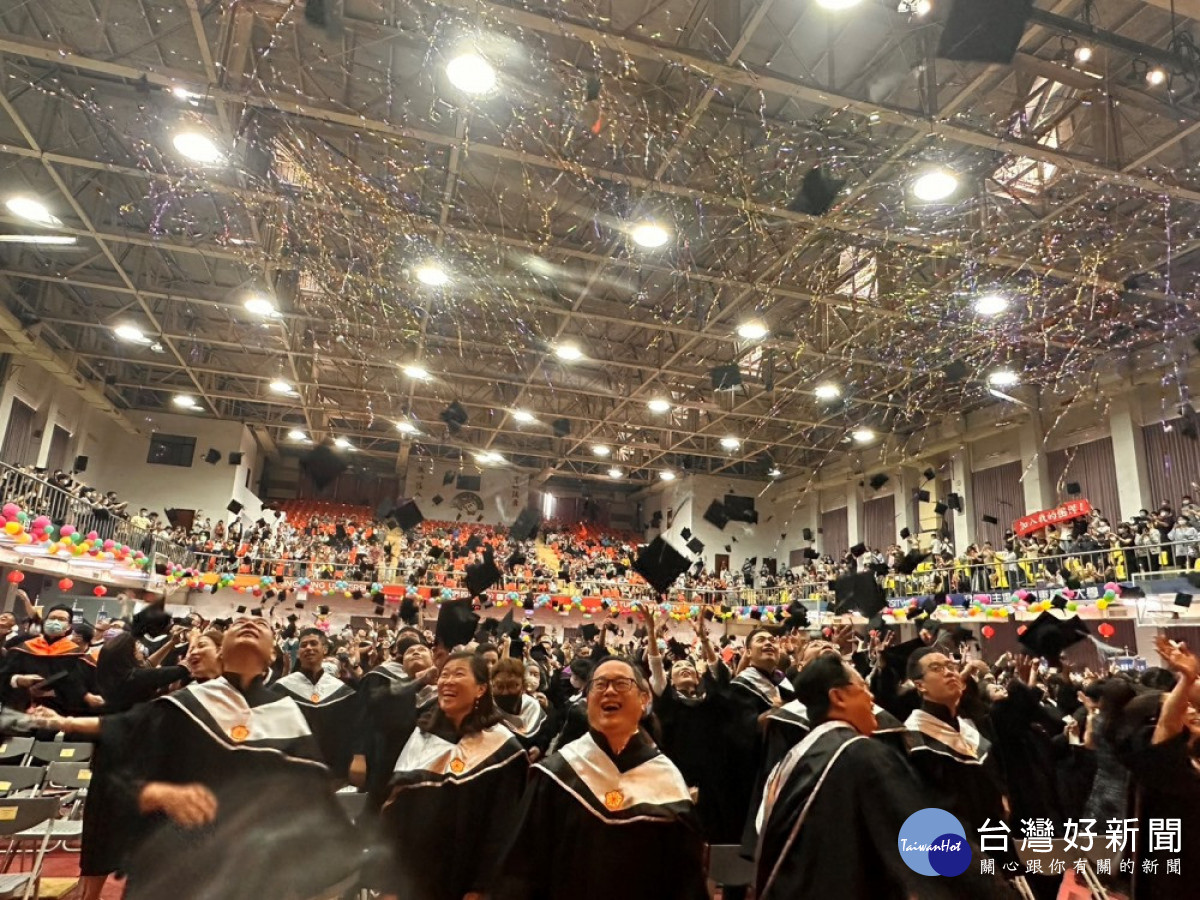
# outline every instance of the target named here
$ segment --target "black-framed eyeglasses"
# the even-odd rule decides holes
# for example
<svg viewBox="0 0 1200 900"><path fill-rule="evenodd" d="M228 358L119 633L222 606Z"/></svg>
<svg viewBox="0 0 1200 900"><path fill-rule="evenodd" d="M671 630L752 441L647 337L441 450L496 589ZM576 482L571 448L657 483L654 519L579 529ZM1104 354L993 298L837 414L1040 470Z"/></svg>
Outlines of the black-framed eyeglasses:
<svg viewBox="0 0 1200 900"><path fill-rule="evenodd" d="M592 681L588 687L589 693L604 693L610 686L617 694L626 694L633 690L636 686L636 682L633 678L627 677L619 677L615 678L599 678Z"/></svg>
<svg viewBox="0 0 1200 900"><path fill-rule="evenodd" d="M950 661L944 662L932 662L925 665L925 673L933 673L940 674L953 673L957 674L962 670L958 663Z"/></svg>

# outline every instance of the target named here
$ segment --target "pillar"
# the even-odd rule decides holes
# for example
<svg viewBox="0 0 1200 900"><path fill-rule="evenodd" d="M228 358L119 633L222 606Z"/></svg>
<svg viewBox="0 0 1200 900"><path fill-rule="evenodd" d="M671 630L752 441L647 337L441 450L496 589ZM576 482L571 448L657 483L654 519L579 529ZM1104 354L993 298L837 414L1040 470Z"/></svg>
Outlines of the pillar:
<svg viewBox="0 0 1200 900"><path fill-rule="evenodd" d="M1049 474L1047 453L1044 446L1045 435L1040 409L1033 407L1031 412L1030 420L1019 430L1019 443L1021 463L1023 468L1022 483L1026 514L1031 514L1038 511L1053 508L1057 503L1055 488Z"/></svg>
<svg viewBox="0 0 1200 900"><path fill-rule="evenodd" d="M912 533L914 541L920 540L921 524L914 501L914 493L922 487L923 476L920 470L907 466L902 466L896 476L896 492L894 501L896 505L896 543L903 543L899 533L906 528Z"/></svg>
<svg viewBox="0 0 1200 900"><path fill-rule="evenodd" d="M1110 521L1129 520L1143 508L1150 509L1154 499L1150 496L1147 463L1140 404L1131 397L1122 397L1112 401L1109 416L1120 509L1109 514Z"/></svg>
<svg viewBox="0 0 1200 900"><path fill-rule="evenodd" d="M964 445L951 456L951 484L952 492L957 493L961 499L963 511L961 515L948 510L947 515L955 515L954 540L954 548L956 555L964 553L969 545L976 542L977 524L971 482L972 465L970 445Z"/></svg>
<svg viewBox="0 0 1200 900"><path fill-rule="evenodd" d="M850 546L854 546L862 541L864 490L859 481L855 480L847 484L846 489L848 536Z"/></svg>

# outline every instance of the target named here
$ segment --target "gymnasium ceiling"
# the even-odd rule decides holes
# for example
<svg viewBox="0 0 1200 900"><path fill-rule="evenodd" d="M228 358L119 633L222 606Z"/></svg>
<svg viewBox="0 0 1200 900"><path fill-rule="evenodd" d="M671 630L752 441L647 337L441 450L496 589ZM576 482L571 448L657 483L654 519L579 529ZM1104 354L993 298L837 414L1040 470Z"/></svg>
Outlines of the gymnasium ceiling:
<svg viewBox="0 0 1200 900"><path fill-rule="evenodd" d="M309 23L304 3L287 0L15 0L0 10L0 199L35 198L60 222L41 228L0 207L0 296L10 312L118 409L179 411L176 395L194 397L199 415L247 421L272 450L339 438L365 458L402 468L410 457L501 453L507 466L598 479L616 465L623 485L647 484L664 469L784 478L860 447L919 454L926 424L995 402L986 379L999 368L1017 374L1024 398L1068 383L1083 394L1149 347L1168 366L1196 329L1196 279L1200 52L1191 39L1200 2L1159 0L1040 0L1011 67L935 58L946 0L922 16L878 0L833 13L814 0L630 0L549 4L463 0L324 0L325 26ZM445 65L467 50L487 59L498 76L492 92L473 96L450 83ZM789 211L807 173L814 167L846 184L826 215ZM961 186L945 202L919 203L910 186L933 166L956 172ZM191 162L173 147L179 133L206 135L222 155L212 166ZM632 226L649 220L667 228L666 245L648 250L631 240ZM716 392L711 369L734 363L742 384ZM469 422L452 435L439 415L457 400ZM975 302L991 292L1010 301L999 315L981 315ZM64 247L12 242L29 233L75 239ZM266 297L279 314L262 317L244 307L249 296ZM430 288L417 275L433 263L449 281ZM759 341L737 334L750 321L770 329ZM554 351L568 343L583 357L565 362ZM117 336L118 326L142 331L142 343ZM1166 83L1150 85L1146 74L1161 64Z"/></svg>

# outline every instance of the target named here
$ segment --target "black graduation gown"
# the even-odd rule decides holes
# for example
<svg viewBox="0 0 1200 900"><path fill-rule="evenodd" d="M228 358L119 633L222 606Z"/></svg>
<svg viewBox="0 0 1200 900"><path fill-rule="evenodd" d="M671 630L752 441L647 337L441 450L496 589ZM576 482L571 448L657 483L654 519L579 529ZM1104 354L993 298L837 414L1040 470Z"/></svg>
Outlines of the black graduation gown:
<svg viewBox="0 0 1200 900"><path fill-rule="evenodd" d="M319 679L315 682L303 671L296 671L271 684L270 689L281 696L290 696L300 708L318 742L322 757L335 777L343 781L347 780L349 767L355 749L356 729L360 720L360 695L351 687L322 669Z"/></svg>
<svg viewBox="0 0 1200 900"><path fill-rule="evenodd" d="M553 723L538 700L527 694L521 694L519 711L515 713L509 713L497 707L498 714L502 717L503 723L513 734L526 750L538 749L543 756L554 737Z"/></svg>
<svg viewBox="0 0 1200 900"><path fill-rule="evenodd" d="M524 747L506 727L496 724L479 733L459 737L449 725L438 733L415 730L400 754L390 785L390 796L382 809L382 826L394 852L394 881L391 891L405 900L459 900L468 892L486 892L490 888L511 833L528 770L528 758Z"/></svg>
<svg viewBox="0 0 1200 900"><path fill-rule="evenodd" d="M41 636L10 647L0 666L0 699L5 707L23 709L35 703L49 708L62 715L77 716L95 714L83 698L86 693L95 693L95 666L85 650L74 646L69 637L64 636L51 643L56 646L65 641L73 648L69 653L54 655L40 651L46 642ZM31 689L11 687L12 678L19 675L38 675L47 679L60 675L64 676L47 689L47 695L31 697Z"/></svg>
<svg viewBox="0 0 1200 900"><path fill-rule="evenodd" d="M678 768L689 786L697 788L697 811L705 838L715 843L724 832L723 823L737 812L724 806L728 796L724 788L728 774L724 742L713 738L723 731L728 708L722 694L729 686L730 677L728 668L721 662L705 671L700 691L696 697L686 697L670 686L654 702L654 712L660 722L662 737L661 750Z"/></svg>
<svg viewBox="0 0 1200 900"><path fill-rule="evenodd" d="M613 755L603 735L591 731L533 767L520 818L520 826L509 848L492 900L690 900L707 900L703 867L703 841L684 777L643 731L638 733L620 755Z"/></svg>
<svg viewBox="0 0 1200 900"><path fill-rule="evenodd" d="M727 811L727 818L720 823L717 833L709 836L713 843L736 844L743 840L748 815L752 814L751 806L763 751L763 732L758 721L762 715L775 707L772 701L776 695L785 703L793 698L788 682L777 686L756 669L747 668L733 679L724 694L727 700L727 714L723 730L727 771L721 789L724 795L721 800L722 808Z"/></svg>
<svg viewBox="0 0 1200 900"><path fill-rule="evenodd" d="M1145 729L1130 740L1123 758L1130 768L1136 801L1129 809L1137 811L1139 822L1132 900L1192 900L1197 894L1196 872L1200 862L1200 774L1189 755L1187 731L1161 744L1151 744L1152 729ZM1180 819L1179 852L1164 849L1149 853L1150 819ZM1181 874L1167 874L1167 862L1170 858L1181 860ZM1154 873L1145 873L1141 870L1146 861L1154 861L1158 864Z"/></svg>
<svg viewBox="0 0 1200 900"><path fill-rule="evenodd" d="M138 830L125 868L129 876L126 900L293 900L317 896L355 876L362 852L349 822L334 799L331 775L319 758L319 747L296 703L268 691L257 678L242 690L225 677L201 684L195 684L122 715L102 719L102 740L126 748L118 775L120 811L113 822L137 824ZM182 829L162 814L144 815L137 808L141 786L150 781L203 784L217 796L218 810L215 822L202 828Z"/></svg>
<svg viewBox="0 0 1200 900"><path fill-rule="evenodd" d="M388 679L377 675L377 668L364 681L361 691L362 726L360 736L367 769L366 786L371 808L379 809L388 796L388 787L400 752L416 728L420 715L436 703L436 688L412 680Z"/></svg>
<svg viewBox="0 0 1200 900"><path fill-rule="evenodd" d="M845 723L830 721L818 726L785 757L768 782L764 801L762 833L757 857L756 896L761 900L832 897L842 900L943 900L1014 897L1000 879L979 876L977 863L954 878L923 876L908 867L898 851L898 836L908 816L931 805L903 757L881 742L867 738Z"/></svg>

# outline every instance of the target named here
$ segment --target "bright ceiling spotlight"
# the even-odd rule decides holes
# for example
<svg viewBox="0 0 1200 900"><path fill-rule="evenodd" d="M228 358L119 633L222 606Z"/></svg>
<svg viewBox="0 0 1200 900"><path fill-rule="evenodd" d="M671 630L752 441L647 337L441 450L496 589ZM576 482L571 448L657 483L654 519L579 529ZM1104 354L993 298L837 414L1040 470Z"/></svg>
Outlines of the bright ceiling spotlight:
<svg viewBox="0 0 1200 900"><path fill-rule="evenodd" d="M14 215L39 226L50 227L58 226L62 224L61 220L52 214L47 206L40 201L28 196L14 196L6 202L7 209Z"/></svg>
<svg viewBox="0 0 1200 900"><path fill-rule="evenodd" d="M665 413L671 411L671 405L669 401L661 398L656 398L648 401L647 405L650 411L656 413Z"/></svg>
<svg viewBox="0 0 1200 900"><path fill-rule="evenodd" d="M404 434L415 434L418 430L415 425L407 421L402 421L396 424L397 430Z"/></svg>
<svg viewBox="0 0 1200 900"><path fill-rule="evenodd" d="M1089 62L1093 56L1093 50L1089 46L1081 45L1074 50L1073 57L1076 63L1083 64Z"/></svg>
<svg viewBox="0 0 1200 900"><path fill-rule="evenodd" d="M569 343L558 345L554 351L555 355L560 359L566 361L576 361L584 357L582 352L576 345Z"/></svg>
<svg viewBox="0 0 1200 900"><path fill-rule="evenodd" d="M202 98L203 94L192 91L185 87L180 85L176 85L171 88L172 95L181 100L188 101L194 101Z"/></svg>
<svg viewBox="0 0 1200 900"><path fill-rule="evenodd" d="M918 176L911 184L910 188L914 197L923 202L937 202L948 198L959 188L959 177L953 172L948 169L939 167L928 171Z"/></svg>
<svg viewBox="0 0 1200 900"><path fill-rule="evenodd" d="M841 394L841 390L838 385L831 383L825 383L817 386L814 391L815 396L820 400L827 401L837 399Z"/></svg>
<svg viewBox="0 0 1200 900"><path fill-rule="evenodd" d="M72 246L77 244L77 238L69 235L8 234L0 235L0 243L26 244L40 246Z"/></svg>
<svg viewBox="0 0 1200 900"><path fill-rule="evenodd" d="M623 471L619 468L614 467L609 469L607 474L610 478L614 479L618 479L623 477Z"/></svg>
<svg viewBox="0 0 1200 900"><path fill-rule="evenodd" d="M676 476L674 472L670 470L661 470L659 474L660 479L664 481L671 481L675 480Z"/></svg>
<svg viewBox="0 0 1200 900"><path fill-rule="evenodd" d="M113 329L115 336L127 342L145 344L151 341L138 326L126 323L117 325Z"/></svg>
<svg viewBox="0 0 1200 900"><path fill-rule="evenodd" d="M415 268L415 274L418 280L423 284L430 287L439 287L444 286L449 283L450 279L449 275L443 267L436 263L425 263Z"/></svg>
<svg viewBox="0 0 1200 900"><path fill-rule="evenodd" d="M737 334L742 338L748 340L760 340L769 334L769 330L765 324L757 320L753 320L741 324L737 329Z"/></svg>
<svg viewBox="0 0 1200 900"><path fill-rule="evenodd" d="M597 444L592 447L593 454L599 457L606 457L610 455L611 451L609 447L605 445Z"/></svg>
<svg viewBox="0 0 1200 900"><path fill-rule="evenodd" d="M1018 373L1010 369L1000 369L990 373L987 377L988 384L994 387L1001 388L1017 386L1020 382L1020 377Z"/></svg>
<svg viewBox="0 0 1200 900"><path fill-rule="evenodd" d="M721 447L727 450L737 450L740 446L740 440L737 438L732 436L728 436L721 439L720 442Z"/></svg>
<svg viewBox="0 0 1200 900"><path fill-rule="evenodd" d="M527 411L523 410L515 410L512 414L514 420L520 423L531 423L536 421L535 416Z"/></svg>
<svg viewBox="0 0 1200 900"><path fill-rule="evenodd" d="M493 90L496 84L496 70L483 57L470 50L455 57L446 66L446 75L453 86L468 94L484 94Z"/></svg>
<svg viewBox="0 0 1200 900"><path fill-rule="evenodd" d="M982 316L990 317L1002 314L1009 308L1010 302L1008 298L1002 294L992 292L981 295L975 299L973 304L976 313Z"/></svg>
<svg viewBox="0 0 1200 900"><path fill-rule="evenodd" d="M833 11L838 11L848 9L858 5L863 0L817 0L818 5L826 9Z"/></svg>
<svg viewBox="0 0 1200 900"><path fill-rule="evenodd" d="M308 439L307 433L299 429L293 429L288 432L288 439L295 441L304 441Z"/></svg>
<svg viewBox="0 0 1200 900"><path fill-rule="evenodd" d="M769 469L768 475L773 478L778 478L783 474L781 469L776 466Z"/></svg>
<svg viewBox="0 0 1200 900"><path fill-rule="evenodd" d="M482 451L474 454L476 461L483 464L495 464L504 462L504 458L500 453L492 451Z"/></svg>
<svg viewBox="0 0 1200 900"><path fill-rule="evenodd" d="M1155 87L1163 85L1167 79L1167 72L1162 68L1157 66L1147 70L1146 75L1146 81L1148 85Z"/></svg>
<svg viewBox="0 0 1200 900"><path fill-rule="evenodd" d="M335 441L335 446L341 449L354 449L352 443L347 439L343 437L338 437Z"/></svg>
<svg viewBox="0 0 1200 900"><path fill-rule="evenodd" d="M214 140L208 135L200 131L189 130L176 133L172 139L172 144L178 153L191 161L201 165L214 165L223 161L224 155Z"/></svg>
<svg viewBox="0 0 1200 900"><path fill-rule="evenodd" d="M429 379L430 374L423 366L416 364L405 365L403 369L404 374L410 378L423 381Z"/></svg>
<svg viewBox="0 0 1200 900"><path fill-rule="evenodd" d="M173 404L178 407L186 409L194 409L198 406L195 398L189 395L180 394L175 396L173 399Z"/></svg>
<svg viewBox="0 0 1200 900"><path fill-rule="evenodd" d="M857 443L864 444L869 443L875 439L875 435L874 431L868 428L860 428L853 431L851 435L852 439Z"/></svg>
<svg viewBox="0 0 1200 900"><path fill-rule="evenodd" d="M633 226L630 231L630 237L639 246L650 249L655 249L664 246L670 239L670 232L662 225L653 221L646 221Z"/></svg>
<svg viewBox="0 0 1200 900"><path fill-rule="evenodd" d="M275 305L269 297L261 294L253 294L246 298L243 305L246 310L253 315L264 317L272 317L278 315Z"/></svg>
<svg viewBox="0 0 1200 900"><path fill-rule="evenodd" d="M282 378L273 380L268 387L273 393L282 394L293 394L294 390L291 384Z"/></svg>

